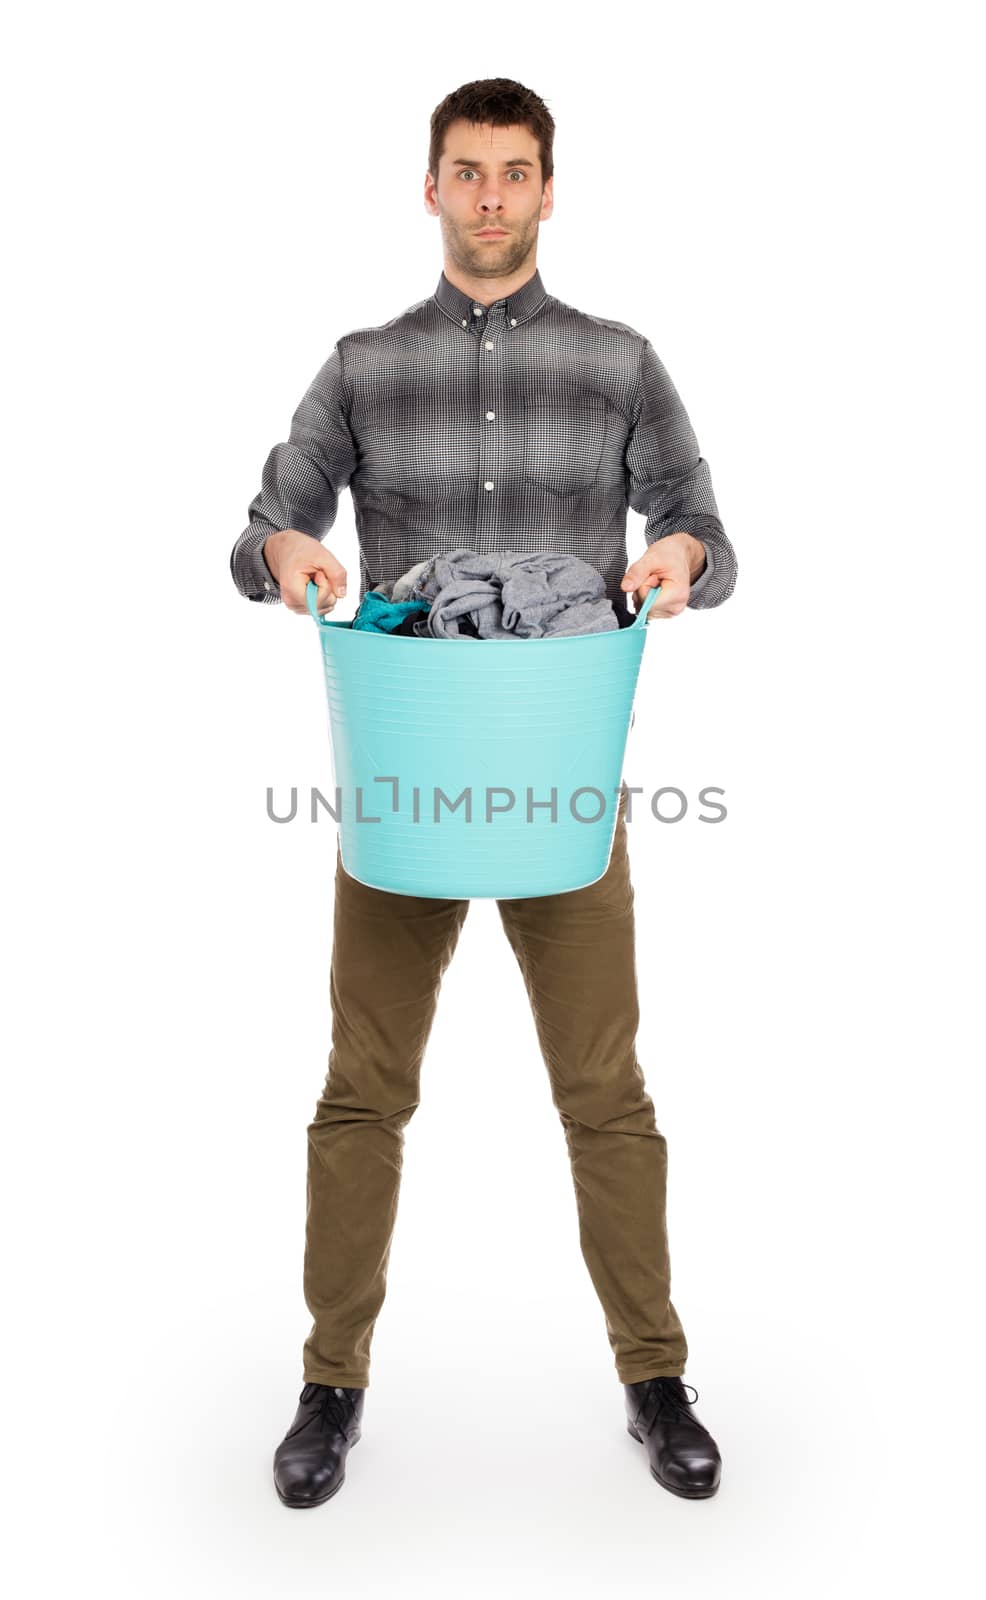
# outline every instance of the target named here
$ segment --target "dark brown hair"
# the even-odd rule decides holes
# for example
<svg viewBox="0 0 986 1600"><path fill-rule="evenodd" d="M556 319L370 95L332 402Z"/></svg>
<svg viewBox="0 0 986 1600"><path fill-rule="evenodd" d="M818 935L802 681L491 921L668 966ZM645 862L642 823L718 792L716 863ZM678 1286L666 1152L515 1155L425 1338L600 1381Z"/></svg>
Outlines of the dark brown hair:
<svg viewBox="0 0 986 1600"><path fill-rule="evenodd" d="M474 124L488 124L498 127L525 126L538 140L543 183L553 175L553 143L555 123L545 103L534 93L519 83L505 78L493 78L466 83L452 92L432 112L428 167L433 180L437 182L439 165L448 126L461 117Z"/></svg>

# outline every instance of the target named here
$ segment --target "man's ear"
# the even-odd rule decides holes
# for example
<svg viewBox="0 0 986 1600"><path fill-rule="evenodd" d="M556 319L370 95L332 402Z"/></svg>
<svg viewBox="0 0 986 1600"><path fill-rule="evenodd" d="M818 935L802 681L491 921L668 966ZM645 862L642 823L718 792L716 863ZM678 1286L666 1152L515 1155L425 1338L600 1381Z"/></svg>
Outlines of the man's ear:
<svg viewBox="0 0 986 1600"><path fill-rule="evenodd" d="M432 215L438 215L438 209L435 198L435 185L430 171L426 171L424 187L424 199L425 209Z"/></svg>
<svg viewBox="0 0 986 1600"><path fill-rule="evenodd" d="M553 209L553 182L554 174L543 184L542 200L539 220L546 220L551 216Z"/></svg>

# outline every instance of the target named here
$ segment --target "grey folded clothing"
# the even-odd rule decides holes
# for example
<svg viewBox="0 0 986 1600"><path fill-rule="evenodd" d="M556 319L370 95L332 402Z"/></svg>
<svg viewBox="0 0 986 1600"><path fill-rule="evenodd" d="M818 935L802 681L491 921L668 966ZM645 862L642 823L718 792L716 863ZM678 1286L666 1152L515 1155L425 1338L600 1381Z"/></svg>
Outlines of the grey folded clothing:
<svg viewBox="0 0 986 1600"><path fill-rule="evenodd" d="M403 603L412 598L411 592L413 584L416 579L430 563L433 558L428 558L414 566L395 580L386 580L376 585L374 592L383 594L396 603Z"/></svg>
<svg viewBox="0 0 986 1600"><path fill-rule="evenodd" d="M428 558L414 566L398 578L393 585L391 597L395 603L405 602L412 598L413 585L417 579L431 563L432 558Z"/></svg>
<svg viewBox="0 0 986 1600"><path fill-rule="evenodd" d="M429 616L417 623L415 632L439 637L530 638L582 634L618 629L619 623L614 607L606 595L603 576L588 563L570 553L548 550L533 552L495 551L484 554L464 547L447 554L438 554L420 566L417 577L408 583L415 569L397 582L407 588L401 598L430 600ZM476 632L465 628L461 623L470 621Z"/></svg>

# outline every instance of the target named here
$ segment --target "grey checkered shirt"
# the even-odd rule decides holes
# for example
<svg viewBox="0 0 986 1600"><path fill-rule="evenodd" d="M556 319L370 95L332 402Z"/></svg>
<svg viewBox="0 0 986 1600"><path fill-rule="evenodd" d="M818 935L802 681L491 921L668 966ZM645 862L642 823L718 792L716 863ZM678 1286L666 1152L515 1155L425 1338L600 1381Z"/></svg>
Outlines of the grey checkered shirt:
<svg viewBox="0 0 986 1600"><path fill-rule="evenodd" d="M249 522L233 547L229 566L238 591L251 600L275 604L281 595L262 553L263 541L273 532L292 527L322 540L335 522L340 490L351 487L360 552L360 602L368 591L438 552L561 549L589 561L603 576L608 597L624 616L630 609L620 582L627 568L626 507L646 515L646 543L683 529L704 542L707 564L691 586L688 605L698 610L718 605L734 591L736 558L718 515L709 470L679 395L648 339L624 323L585 313L547 294L537 270L516 292L486 308L459 291L442 272L436 292L380 326L356 329L341 336L293 414L289 439L272 447L263 470L261 490L248 507Z"/></svg>

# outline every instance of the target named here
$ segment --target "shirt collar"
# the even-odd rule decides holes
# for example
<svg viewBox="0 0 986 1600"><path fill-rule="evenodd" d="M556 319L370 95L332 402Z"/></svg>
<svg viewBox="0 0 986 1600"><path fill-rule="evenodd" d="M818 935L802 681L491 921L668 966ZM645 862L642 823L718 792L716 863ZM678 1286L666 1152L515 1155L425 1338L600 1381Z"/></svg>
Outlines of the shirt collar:
<svg viewBox="0 0 986 1600"><path fill-rule="evenodd" d="M525 321L539 309L547 297L539 271L536 269L532 277L527 280L504 301L507 322L511 325ZM433 297L443 311L460 324L472 322L474 301L449 281L443 270Z"/></svg>

